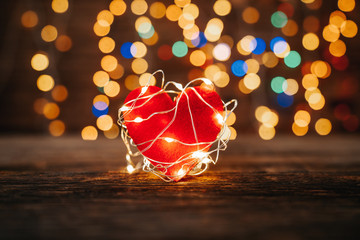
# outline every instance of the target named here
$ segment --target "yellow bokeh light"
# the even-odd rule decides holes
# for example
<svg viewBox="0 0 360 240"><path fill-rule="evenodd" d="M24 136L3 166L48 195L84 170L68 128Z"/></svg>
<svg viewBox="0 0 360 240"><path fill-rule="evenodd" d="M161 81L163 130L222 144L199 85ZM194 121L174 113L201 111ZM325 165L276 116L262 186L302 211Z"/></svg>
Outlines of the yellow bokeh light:
<svg viewBox="0 0 360 240"><path fill-rule="evenodd" d="M38 79L37 80L37 85L38 89L45 92L49 91L54 88L55 83L53 78L49 75L40 75Z"/></svg>
<svg viewBox="0 0 360 240"><path fill-rule="evenodd" d="M195 66L201 66L205 63L206 59L206 57L205 53L201 50L197 50L193 51L190 55L190 63L194 65Z"/></svg>
<svg viewBox="0 0 360 240"><path fill-rule="evenodd" d="M72 41L70 37L66 35L62 35L58 36L55 42L55 46L57 50L61 52L65 52L70 50L72 46Z"/></svg>
<svg viewBox="0 0 360 240"><path fill-rule="evenodd" d="M92 126L88 126L84 127L81 133L82 139L85 140L96 140L98 136L98 132L96 128Z"/></svg>
<svg viewBox="0 0 360 240"><path fill-rule="evenodd" d="M226 0L222 0L220 1L216 1L213 6L213 9L216 14L220 16L225 16L229 14L231 10L232 7L230 2Z"/></svg>
<svg viewBox="0 0 360 240"><path fill-rule="evenodd" d="M112 79L116 79L116 80L121 78L124 74L124 69L122 65L118 64L115 70L112 71L108 73L109 75Z"/></svg>
<svg viewBox="0 0 360 240"><path fill-rule="evenodd" d="M34 70L38 71L42 71L46 69L49 65L49 61L48 57L45 54L39 53L33 56L31 60L31 65Z"/></svg>
<svg viewBox="0 0 360 240"><path fill-rule="evenodd" d="M190 4L191 2L191 0L174 0L174 2L177 6L182 8Z"/></svg>
<svg viewBox="0 0 360 240"><path fill-rule="evenodd" d="M324 39L329 42L334 42L338 40L340 36L340 32L338 28L334 25L328 25L324 27L323 32L322 34Z"/></svg>
<svg viewBox="0 0 360 240"><path fill-rule="evenodd" d="M24 12L21 17L21 22L23 26L27 28L31 28L35 27L38 23L38 16L36 12L30 10L25 12Z"/></svg>
<svg viewBox="0 0 360 240"><path fill-rule="evenodd" d="M53 89L51 93L53 99L58 102L62 102L66 100L68 96L68 91L66 87L62 85L56 85Z"/></svg>
<svg viewBox="0 0 360 240"><path fill-rule="evenodd" d="M193 16L189 14L183 14L179 17L178 24L181 27L179 28L185 29L189 29L193 27L195 23L195 20Z"/></svg>
<svg viewBox="0 0 360 240"><path fill-rule="evenodd" d="M193 25L190 29L184 29L183 31L183 35L186 39L191 40L192 40L196 39L199 35L199 29L197 25Z"/></svg>
<svg viewBox="0 0 360 240"><path fill-rule="evenodd" d="M246 74L244 78L244 83L247 88L251 90L254 90L260 86L261 81L259 76L255 73L248 73L250 74Z"/></svg>
<svg viewBox="0 0 360 240"><path fill-rule="evenodd" d="M51 42L55 40L57 37L57 30L54 26L50 25L46 25L45 28L44 26L41 32L41 36L43 40L47 42Z"/></svg>
<svg viewBox="0 0 360 240"><path fill-rule="evenodd" d="M270 127L263 125L262 124L259 128L259 136L264 140L272 140L270 139L274 138L276 132L274 127Z"/></svg>
<svg viewBox="0 0 360 240"><path fill-rule="evenodd" d="M317 76L314 74L308 74L304 75L302 80L302 84L305 89L316 88L318 87L319 83Z"/></svg>
<svg viewBox="0 0 360 240"><path fill-rule="evenodd" d="M113 0L109 5L109 9L112 14L116 16L119 16L124 14L126 10L127 7L125 2L122 0Z"/></svg>
<svg viewBox="0 0 360 240"><path fill-rule="evenodd" d="M315 0L300 0L303 2L307 4L313 3Z"/></svg>
<svg viewBox="0 0 360 240"><path fill-rule="evenodd" d="M309 125L311 118L310 114L307 111L303 110L298 110L294 116L294 121L297 126L301 127L305 127Z"/></svg>
<svg viewBox="0 0 360 240"><path fill-rule="evenodd" d="M314 110L320 110L324 107L325 103L325 97L324 99L323 95L316 94L312 94L309 98L309 106Z"/></svg>
<svg viewBox="0 0 360 240"><path fill-rule="evenodd" d="M303 36L302 43L305 49L312 51L318 48L319 44L319 39L317 35L313 33L308 33Z"/></svg>
<svg viewBox="0 0 360 240"><path fill-rule="evenodd" d="M344 21L341 25L341 29L340 27L341 33L344 37L351 38L355 37L358 31L358 28L356 23L350 20L346 20L348 21Z"/></svg>
<svg viewBox="0 0 360 240"><path fill-rule="evenodd" d="M286 36L291 37L296 35L298 31L298 24L294 21L295 20L289 19L285 26L281 28L282 33Z"/></svg>
<svg viewBox="0 0 360 240"><path fill-rule="evenodd" d="M297 125L295 122L292 125L292 129L293 133L297 136L302 136L306 135L306 134L308 131L308 127L307 125L302 127Z"/></svg>
<svg viewBox="0 0 360 240"><path fill-rule="evenodd" d="M93 76L93 81L95 85L99 87L104 87L107 83L108 85L109 79L110 81L109 74L107 72L103 71L97 71Z"/></svg>
<svg viewBox="0 0 360 240"><path fill-rule="evenodd" d="M115 124L113 124L111 128L109 130L105 131L104 132L105 137L109 139L114 139L118 137L119 135L119 127Z"/></svg>
<svg viewBox="0 0 360 240"><path fill-rule="evenodd" d="M346 52L346 47L345 43L341 40L338 40L334 42L331 42L329 47L329 51L332 55L336 57L340 57L344 55Z"/></svg>
<svg viewBox="0 0 360 240"><path fill-rule="evenodd" d="M178 21L179 18L182 13L182 12L181 8L173 4L173 5L168 6L168 8L166 10L166 17L171 21Z"/></svg>
<svg viewBox="0 0 360 240"><path fill-rule="evenodd" d="M328 119L324 118L321 118L317 120L315 124L315 129L318 134L324 136L324 135L328 135L331 131L332 129L332 125L330 121Z"/></svg>
<svg viewBox="0 0 360 240"><path fill-rule="evenodd" d="M331 13L329 18L329 22L331 25L335 25L336 27L340 28L342 24L346 19L346 15L342 12L337 10Z"/></svg>
<svg viewBox="0 0 360 240"><path fill-rule="evenodd" d="M230 140L235 140L237 136L237 132L236 132L235 128L231 127L229 127L230 133L231 131Z"/></svg>
<svg viewBox="0 0 360 240"><path fill-rule="evenodd" d="M228 74L226 74L228 73L224 71L220 71L214 74L213 79L212 79L216 86L221 88L225 87L229 84L230 80L230 78Z"/></svg>
<svg viewBox="0 0 360 240"><path fill-rule="evenodd" d="M266 112L270 112L270 109L268 107L264 106L258 106L255 111L255 115L256 119L260 122L262 122L263 116Z"/></svg>
<svg viewBox="0 0 360 240"><path fill-rule="evenodd" d="M53 0L51 6L54 12L59 13L63 13L67 11L69 6L68 0Z"/></svg>
<svg viewBox="0 0 360 240"><path fill-rule="evenodd" d="M110 101L108 97L104 95L100 94L96 96L95 96L93 100L93 104L97 103L98 102L103 102L107 104L108 106L110 102Z"/></svg>
<svg viewBox="0 0 360 240"><path fill-rule="evenodd" d="M204 32L206 39L211 42L214 42L220 39L221 34L223 30L224 25L222 21L220 19L216 18L212 18L208 22Z"/></svg>
<svg viewBox="0 0 360 240"><path fill-rule="evenodd" d="M351 12L355 7L355 0L338 0L338 5L339 9L345 12Z"/></svg>
<svg viewBox="0 0 360 240"><path fill-rule="evenodd" d="M106 53L110 53L114 50L115 46L115 42L112 38L108 37L105 37L101 38L98 44L98 46L101 52Z"/></svg>
<svg viewBox="0 0 360 240"><path fill-rule="evenodd" d="M282 88L285 94L290 95L295 95L298 91L299 87L297 81L294 79L287 79L285 83L284 81Z"/></svg>
<svg viewBox="0 0 360 240"><path fill-rule="evenodd" d="M117 65L118 65L118 61L117 60L114 56L110 55L108 55L104 56L101 60L101 66L105 71L110 72L116 69Z"/></svg>
<svg viewBox="0 0 360 240"><path fill-rule="evenodd" d="M244 81L244 79L241 79L238 84L238 87L241 92L245 94L248 94L252 92L253 91L249 89L245 86Z"/></svg>
<svg viewBox="0 0 360 240"><path fill-rule="evenodd" d="M260 17L259 11L256 8L252 7L247 7L242 13L242 17L245 22L249 24L253 24L257 22L259 22L258 21Z"/></svg>
<svg viewBox="0 0 360 240"><path fill-rule="evenodd" d="M155 2L151 4L150 9L150 14L153 18L160 19L164 17L166 13L166 6L161 2Z"/></svg>
<svg viewBox="0 0 360 240"><path fill-rule="evenodd" d="M231 112L227 119L226 118L226 123L229 127L230 126L234 124L236 120L236 116L234 112Z"/></svg>
<svg viewBox="0 0 360 240"><path fill-rule="evenodd" d="M146 39L142 39L142 41L146 44L150 46L155 45L158 41L159 37L156 31L151 38Z"/></svg>
<svg viewBox="0 0 360 240"><path fill-rule="evenodd" d="M139 83L139 77L136 75L128 75L125 79L125 87L130 90L133 90L140 86Z"/></svg>
<svg viewBox="0 0 360 240"><path fill-rule="evenodd" d="M134 0L133 2L132 0L131 7L131 11L136 15L141 15L145 14L148 8L148 6L146 2L147 1L141 0Z"/></svg>
<svg viewBox="0 0 360 240"><path fill-rule="evenodd" d="M103 26L98 23L100 22L96 22L94 25L93 30L96 35L102 37L100 36L105 36L109 33L110 29L110 28L109 24L108 26Z"/></svg>
<svg viewBox="0 0 360 240"><path fill-rule="evenodd" d="M273 68L278 65L279 60L273 52L267 52L262 55L262 61L264 65L268 68Z"/></svg>
<svg viewBox="0 0 360 240"><path fill-rule="evenodd" d="M131 47L131 51L132 55L136 58L141 58L145 56L147 52L147 48L145 44L141 42L137 41L136 43L135 41Z"/></svg>
<svg viewBox="0 0 360 240"><path fill-rule="evenodd" d="M49 131L52 136L58 137L64 134L65 130L65 125L63 121L59 120L53 120L55 121L51 121L49 125Z"/></svg>
<svg viewBox="0 0 360 240"><path fill-rule="evenodd" d="M149 85L154 86L156 84L156 80L154 76L152 74L148 73L145 73L141 75L138 80L140 86L145 86Z"/></svg>
<svg viewBox="0 0 360 240"><path fill-rule="evenodd" d="M48 102L45 98L40 98L35 100L33 105L34 111L38 114L43 114L43 110L45 106Z"/></svg>
<svg viewBox="0 0 360 240"><path fill-rule="evenodd" d="M259 62L255 59L254 59L250 58L252 59L248 59L244 62L247 64L248 68L247 73L256 73L258 72L260 67Z"/></svg>
<svg viewBox="0 0 360 240"><path fill-rule="evenodd" d="M104 92L107 96L112 97L116 97L118 95L120 91L120 87L119 83L118 83L114 81L109 81L104 87Z"/></svg>
<svg viewBox="0 0 360 240"><path fill-rule="evenodd" d="M306 90L304 95L306 100L309 101L310 96L314 94L320 94L321 96L321 93L319 89L317 88L311 88Z"/></svg>
<svg viewBox="0 0 360 240"><path fill-rule="evenodd" d="M204 72L204 76L209 79L213 79L216 73L221 71L222 70L218 67L220 66L214 65L210 65L206 67Z"/></svg>
<svg viewBox="0 0 360 240"><path fill-rule="evenodd" d="M263 113L261 117L261 121L259 122L263 123L266 127L275 127L278 123L279 119L278 115L274 112L270 110Z"/></svg>
<svg viewBox="0 0 360 240"><path fill-rule="evenodd" d="M105 27L109 26L113 23L114 19L114 17L113 15L110 11L106 10L102 10L102 11L98 13L97 17L97 21L101 26Z"/></svg>
<svg viewBox="0 0 360 240"><path fill-rule="evenodd" d="M148 64L146 60L142 58L137 58L132 61L131 67L134 73L139 74L141 74L147 71L148 67Z"/></svg>
<svg viewBox="0 0 360 240"><path fill-rule="evenodd" d="M329 64L327 62L318 60L318 61L313 62L310 69L313 74L314 74L319 78L326 78L330 76L331 72L331 68Z"/></svg>
<svg viewBox="0 0 360 240"><path fill-rule="evenodd" d="M183 14L186 14L187 13L193 16L195 20L199 15L199 9L196 4L192 4L192 3L188 5L183 8Z"/></svg>
<svg viewBox="0 0 360 240"><path fill-rule="evenodd" d="M51 103L46 103L43 109L43 113L46 118L49 119L54 119L58 117L60 113L60 109L56 103L55 103L49 102Z"/></svg>
<svg viewBox="0 0 360 240"><path fill-rule="evenodd" d="M96 124L99 129L103 131L107 131L110 130L113 125L113 118L112 120L111 116L107 115L103 115L101 116L97 119Z"/></svg>

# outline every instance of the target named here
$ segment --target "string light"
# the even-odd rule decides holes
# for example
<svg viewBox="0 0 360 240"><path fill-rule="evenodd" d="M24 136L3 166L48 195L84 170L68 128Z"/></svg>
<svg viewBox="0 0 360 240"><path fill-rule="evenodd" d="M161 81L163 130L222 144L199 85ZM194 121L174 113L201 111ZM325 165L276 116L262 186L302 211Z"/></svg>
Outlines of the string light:
<svg viewBox="0 0 360 240"><path fill-rule="evenodd" d="M143 154L149 147L141 150L134 148L146 143L140 143L134 144L133 140L129 136L126 124L131 122L140 123L149 119L153 116L164 113L164 112L154 112L146 119L138 117L132 120L125 120L125 116L132 111L142 107L159 93L144 95L147 91L149 84L141 89L140 94L134 99L127 103L119 109L119 118L118 122L121 127L121 135L128 152L125 159L128 161L127 170L130 173L136 172L133 166L138 165L133 162L132 158L140 157L143 163L142 168L145 171L150 172L160 177L165 181L177 181L182 178L185 174L194 175L200 174L207 169L209 163L216 163L218 159L220 150L225 150L231 134L227 134L225 139L226 129L229 129L226 122L229 117L237 105L237 100L232 100L224 104L224 118L217 110L204 100L201 96L197 94L200 99L204 104L212 109L215 113L214 117L222 127L220 132L214 141L205 143L199 142L193 144L181 142L181 139L175 139L171 137L166 137L162 138L160 135L156 138L148 141L150 148L158 138L165 140L168 143L178 142L184 145L195 145L197 148L206 149L212 146L214 147L207 152L200 150L188 153L180 157L173 162L164 162L159 159L150 159ZM162 73L161 93L187 95L186 90L193 84L197 82L202 82L208 84L212 84L210 80L205 78L199 78L191 81L184 87L180 84L172 81L165 83L164 73L161 69L152 74L153 77L156 73ZM169 176L166 172L170 167L184 163L180 168L175 175ZM172 123L177 116L178 106L176 103L175 107L166 112L174 112L173 121L170 121L168 125L164 127L163 133ZM197 135L191 110L189 110L190 118L195 136ZM181 92L175 92L167 88L172 85L175 86ZM135 102L146 100L145 102L137 106ZM196 166L188 173L188 167L194 165ZM215 154L215 160L209 155ZM227 108L232 104L234 106L230 109ZM190 109L189 101L187 106ZM140 166L136 170L142 167Z"/></svg>

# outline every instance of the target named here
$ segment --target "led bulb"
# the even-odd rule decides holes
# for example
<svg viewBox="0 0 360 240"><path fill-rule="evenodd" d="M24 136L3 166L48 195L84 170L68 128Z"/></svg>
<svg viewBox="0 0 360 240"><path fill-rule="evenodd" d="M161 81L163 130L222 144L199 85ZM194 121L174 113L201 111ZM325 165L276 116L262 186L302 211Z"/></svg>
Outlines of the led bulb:
<svg viewBox="0 0 360 240"><path fill-rule="evenodd" d="M193 158L203 159L203 158L207 157L208 154L202 151L195 151L197 152L193 152L191 156Z"/></svg>
<svg viewBox="0 0 360 240"><path fill-rule="evenodd" d="M174 83L174 84L178 89L182 91L183 90L184 90L182 85L179 83Z"/></svg>
<svg viewBox="0 0 360 240"><path fill-rule="evenodd" d="M127 170L129 174L130 172L130 174L134 172L135 170L135 168L131 165L127 165Z"/></svg>
<svg viewBox="0 0 360 240"><path fill-rule="evenodd" d="M145 93L148 89L148 87L143 87L141 90L141 95Z"/></svg>
<svg viewBox="0 0 360 240"><path fill-rule="evenodd" d="M212 82L208 79L203 79L203 82L208 85L212 85Z"/></svg>
<svg viewBox="0 0 360 240"><path fill-rule="evenodd" d="M186 172L182 169L180 169L177 174L178 176L182 176L185 175Z"/></svg>
<svg viewBox="0 0 360 240"><path fill-rule="evenodd" d="M174 140L173 138L166 137L164 138L165 140L166 141L170 143L175 141Z"/></svg>
<svg viewBox="0 0 360 240"><path fill-rule="evenodd" d="M130 108L126 106L123 106L119 109L122 111L126 111L130 110Z"/></svg>
<svg viewBox="0 0 360 240"><path fill-rule="evenodd" d="M136 117L134 120L134 122L139 123L143 121L143 119L139 117Z"/></svg>
<svg viewBox="0 0 360 240"><path fill-rule="evenodd" d="M220 125L223 125L224 124L224 120L222 116L220 115L222 114L216 114L215 118L216 118Z"/></svg>

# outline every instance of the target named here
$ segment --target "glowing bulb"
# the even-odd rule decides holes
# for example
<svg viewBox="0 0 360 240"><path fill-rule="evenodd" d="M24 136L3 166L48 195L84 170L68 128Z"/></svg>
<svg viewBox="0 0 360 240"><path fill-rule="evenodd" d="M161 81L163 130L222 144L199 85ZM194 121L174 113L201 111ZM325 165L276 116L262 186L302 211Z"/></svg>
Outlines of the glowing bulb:
<svg viewBox="0 0 360 240"><path fill-rule="evenodd" d="M195 151L197 152L193 152L191 156L192 158L205 159L203 158L207 157L207 153L202 151Z"/></svg>
<svg viewBox="0 0 360 240"><path fill-rule="evenodd" d="M223 125L224 121L223 117L219 114L216 114L215 118L216 118L219 123L219 124Z"/></svg>
<svg viewBox="0 0 360 240"><path fill-rule="evenodd" d="M141 90L141 95L145 93L148 89L148 87L143 87Z"/></svg>
<svg viewBox="0 0 360 240"><path fill-rule="evenodd" d="M185 175L186 172L182 169L180 169L177 174L178 176L182 176Z"/></svg>
<svg viewBox="0 0 360 240"><path fill-rule="evenodd" d="M139 117L138 117L134 119L134 122L139 123L143 121L143 119Z"/></svg>
<svg viewBox="0 0 360 240"><path fill-rule="evenodd" d="M174 83L174 84L176 87L177 88L182 91L183 90L183 86L179 83Z"/></svg>
<svg viewBox="0 0 360 240"><path fill-rule="evenodd" d="M203 82L207 85L212 85L212 82L208 79L203 79Z"/></svg>
<svg viewBox="0 0 360 240"><path fill-rule="evenodd" d="M212 160L208 158L204 158L202 161L202 163L207 164L211 162L212 162Z"/></svg>
<svg viewBox="0 0 360 240"><path fill-rule="evenodd" d="M135 169L132 165L127 165L127 168L126 166L128 173L132 174L130 173L132 173L136 170Z"/></svg>
<svg viewBox="0 0 360 240"><path fill-rule="evenodd" d="M174 142L174 139L173 138L165 137L165 141L170 142L168 143Z"/></svg>
<svg viewBox="0 0 360 240"><path fill-rule="evenodd" d="M122 111L126 111L130 110L130 108L126 106L123 106L119 109Z"/></svg>

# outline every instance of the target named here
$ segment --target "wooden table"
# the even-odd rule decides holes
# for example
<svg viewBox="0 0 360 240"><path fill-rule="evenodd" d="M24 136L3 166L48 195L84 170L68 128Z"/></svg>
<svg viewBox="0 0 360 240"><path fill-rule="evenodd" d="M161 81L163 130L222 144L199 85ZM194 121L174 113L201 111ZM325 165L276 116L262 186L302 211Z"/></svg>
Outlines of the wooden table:
<svg viewBox="0 0 360 240"><path fill-rule="evenodd" d="M227 151L222 153L218 164L202 175L195 177L189 177L179 183L166 183L147 173L127 175L124 171L124 148L121 141L101 139L94 142L84 142L77 136L69 136L56 139L42 136L1 136L0 141L0 239L173 239L360 239L360 136L338 136L320 137L310 136L301 138L282 136L277 136L275 140L265 142L254 136L244 136L239 140L231 142Z"/></svg>

